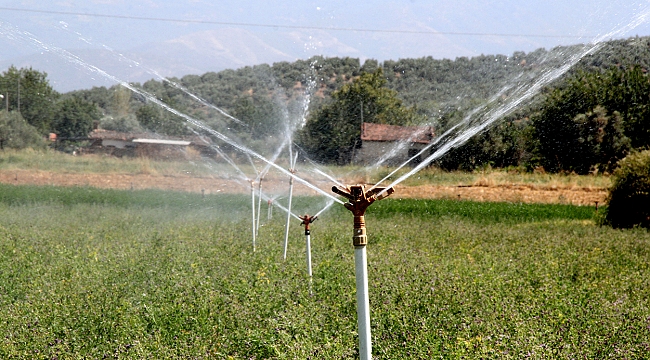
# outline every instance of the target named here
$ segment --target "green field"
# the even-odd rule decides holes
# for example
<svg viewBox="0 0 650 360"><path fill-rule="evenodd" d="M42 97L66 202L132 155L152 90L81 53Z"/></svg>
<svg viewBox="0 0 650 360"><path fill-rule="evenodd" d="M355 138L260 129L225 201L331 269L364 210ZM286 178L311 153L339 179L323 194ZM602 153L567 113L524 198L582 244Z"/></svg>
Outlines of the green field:
<svg viewBox="0 0 650 360"><path fill-rule="evenodd" d="M305 275L304 240L298 221L293 221L287 262L281 261L285 217L276 208L274 220L267 222L265 205L256 253L252 253L248 196L214 196L156 191L128 191L0 185L0 358L159 358L326 359L355 358L357 347L353 248L351 244L352 216L339 205L330 209L312 227L313 276L312 291ZM372 206L367 214L370 299L374 357L385 359L434 358L647 358L650 351L650 233L640 229L620 231L594 225L594 207L386 199ZM299 198L294 202L296 211L321 204L321 199Z"/></svg>

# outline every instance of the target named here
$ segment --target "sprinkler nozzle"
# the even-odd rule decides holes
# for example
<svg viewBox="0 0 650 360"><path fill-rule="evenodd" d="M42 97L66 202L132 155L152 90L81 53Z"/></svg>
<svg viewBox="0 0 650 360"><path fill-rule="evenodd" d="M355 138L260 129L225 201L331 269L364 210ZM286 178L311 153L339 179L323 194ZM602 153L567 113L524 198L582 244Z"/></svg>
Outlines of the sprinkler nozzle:
<svg viewBox="0 0 650 360"><path fill-rule="evenodd" d="M302 221L301 225L304 225L305 227L305 235L310 235L310 224L317 220L318 218L318 216L310 216L307 214L303 215L305 216L298 216Z"/></svg>
<svg viewBox="0 0 650 360"><path fill-rule="evenodd" d="M365 211L373 202L385 198L395 192L393 188L376 187L366 191L364 185L355 185L344 188L335 186L332 187L332 191L337 194L346 198L350 201L343 205L354 214L354 228L353 243L355 247L367 245L367 240L365 224Z"/></svg>

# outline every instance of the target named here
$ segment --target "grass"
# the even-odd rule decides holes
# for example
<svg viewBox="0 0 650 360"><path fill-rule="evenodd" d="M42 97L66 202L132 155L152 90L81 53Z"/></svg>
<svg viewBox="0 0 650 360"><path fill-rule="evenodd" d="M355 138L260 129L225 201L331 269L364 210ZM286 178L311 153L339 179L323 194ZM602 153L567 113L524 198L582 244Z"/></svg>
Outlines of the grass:
<svg viewBox="0 0 650 360"><path fill-rule="evenodd" d="M247 196L214 196L158 191L113 191L84 188L27 187L1 186L0 191L0 358L278 358L355 358L357 348L353 250L351 244L351 215L339 205L331 208L312 227L314 274L311 290L305 275L304 239L297 221L292 222L288 261L281 261L285 216L275 209L275 218L261 227L256 253L252 253ZM367 215L370 298L374 357L381 358L646 358L650 348L650 275L650 234L644 230L614 230L594 225L594 208L557 205L534 205L386 199L371 206ZM297 198L294 209L301 210L315 199Z"/></svg>

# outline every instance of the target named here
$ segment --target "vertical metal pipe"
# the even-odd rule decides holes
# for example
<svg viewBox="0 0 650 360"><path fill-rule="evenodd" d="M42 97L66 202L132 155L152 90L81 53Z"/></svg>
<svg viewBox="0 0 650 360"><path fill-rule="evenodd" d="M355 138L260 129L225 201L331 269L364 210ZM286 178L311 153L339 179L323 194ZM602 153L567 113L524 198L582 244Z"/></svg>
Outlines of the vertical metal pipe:
<svg viewBox="0 0 650 360"><path fill-rule="evenodd" d="M252 234L253 252L255 252L256 248L256 230L255 225L256 227L255 212L255 190L254 183L255 182L251 181L251 185L252 205Z"/></svg>
<svg viewBox="0 0 650 360"><path fill-rule="evenodd" d="M368 291L368 280L367 265L366 246L355 246L355 270L356 280L357 302L358 329L359 343L359 354L361 360L371 360L372 347L371 342L370 315Z"/></svg>
<svg viewBox="0 0 650 360"><path fill-rule="evenodd" d="M285 230L285 240L284 245L283 260L286 260L288 243L289 232L289 228L291 216L292 197L294 182L293 176L290 180L289 195L286 225Z"/></svg>
<svg viewBox="0 0 650 360"><path fill-rule="evenodd" d="M271 199L270 198L267 202L267 220L271 221L272 217L273 204Z"/></svg>

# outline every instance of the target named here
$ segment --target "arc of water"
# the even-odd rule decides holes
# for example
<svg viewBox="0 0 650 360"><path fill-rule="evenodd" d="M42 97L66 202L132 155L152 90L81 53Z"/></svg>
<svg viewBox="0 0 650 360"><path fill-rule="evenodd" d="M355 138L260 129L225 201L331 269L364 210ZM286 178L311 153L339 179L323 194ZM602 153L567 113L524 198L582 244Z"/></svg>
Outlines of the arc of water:
<svg viewBox="0 0 650 360"><path fill-rule="evenodd" d="M435 146L443 139L444 139L464 124L468 123L476 114L485 109L488 106L484 104L474 109L464 117L462 121L456 124L439 136L435 138L427 145L414 155L372 186L371 186L370 190L375 188L391 177L396 173L414 160L422 155L430 149ZM498 99L512 87L505 86L496 94L489 99L487 103L492 103Z"/></svg>
<svg viewBox="0 0 650 360"><path fill-rule="evenodd" d="M221 157L238 172L241 178L241 180L249 180L248 177L234 161L227 154L223 152L219 146L214 145L210 145L209 147L216 152ZM194 129L191 129L195 135L200 135L198 132L194 131Z"/></svg>
<svg viewBox="0 0 650 360"><path fill-rule="evenodd" d="M573 54L563 65L558 68L543 72L538 80L529 85L524 84L520 86L518 90L524 91L523 95L507 102L499 107L488 112L486 116L482 116L483 121L478 120L478 124L470 126L464 131L453 139L447 141L442 147L432 154L410 171L397 179L391 184L387 188L393 187L405 180L425 167L434 160L439 158L452 148L460 146L477 133L484 130L491 125L497 120L513 111L516 107L529 100L544 87L564 74L579 61L586 56L596 52L604 46L603 41L636 28L641 24L647 21L650 16L650 6L646 6L645 9L636 15L631 22L617 29L615 29L593 40L590 44L583 47L582 51ZM469 123L470 117L467 117L466 123ZM385 181L388 177L385 177L381 182ZM450 134L449 130L445 135ZM392 172L390 176L396 172Z"/></svg>
<svg viewBox="0 0 650 360"><path fill-rule="evenodd" d="M185 87L180 84L165 77L160 74L154 69L144 66L139 62L127 57L121 53L117 53L117 55L121 61L125 61L145 70L149 74L153 75L161 81L169 84L186 94L199 103L212 109L218 112L225 117L238 123L240 125L247 126L249 125L229 114L222 109L211 103L199 96L191 92ZM85 37L80 33L75 31L74 33L83 41L91 45L95 45L92 41ZM116 53L112 48L104 44L99 44L106 50L114 54ZM59 28L69 32L73 31L67 25L59 27Z"/></svg>
<svg viewBox="0 0 650 360"><path fill-rule="evenodd" d="M596 43L571 57L569 61L559 68L546 73L537 81L527 88L523 95L513 100L494 110L490 111L483 117L484 121L478 121L478 123L469 127L454 138L447 141L437 150L414 168L391 183L389 187L395 186L425 167L434 160L439 158L451 149L460 146L477 133L484 130L497 120L509 113L524 102L530 99L534 95L544 86L565 73L581 59L585 56L594 52L603 46L601 43Z"/></svg>
<svg viewBox="0 0 650 360"><path fill-rule="evenodd" d="M270 197L267 195L263 193L263 196L264 200L272 200L275 207L277 207L281 210L289 214L289 215L297 220L300 220L299 216L291 212L285 207L278 203L279 202L274 201L275 199Z"/></svg>
<svg viewBox="0 0 650 360"><path fill-rule="evenodd" d="M126 88L140 95L169 112L186 120L187 123L200 129L220 140L232 146L242 152L258 159L266 163L311 189L342 204L343 202L332 195L274 163L271 162L263 156L243 145L238 143L227 136L209 127L200 121L167 105L149 93L134 86L116 77L93 65L86 63L82 59L66 50L41 42L34 36L27 32L22 32L12 29L8 29L14 35L18 34L24 41L29 42L41 49L45 51L51 52L73 64L95 73L117 83ZM3 21L0 26L1 30L7 31L7 26Z"/></svg>
<svg viewBox="0 0 650 360"><path fill-rule="evenodd" d="M319 216L325 211L331 207L334 203L333 201L329 200L325 207L315 214L314 216Z"/></svg>
<svg viewBox="0 0 650 360"><path fill-rule="evenodd" d="M338 186L343 187L345 188L346 186L328 174L317 168L313 168L312 171L313 171L322 176L323 176L334 183Z"/></svg>

